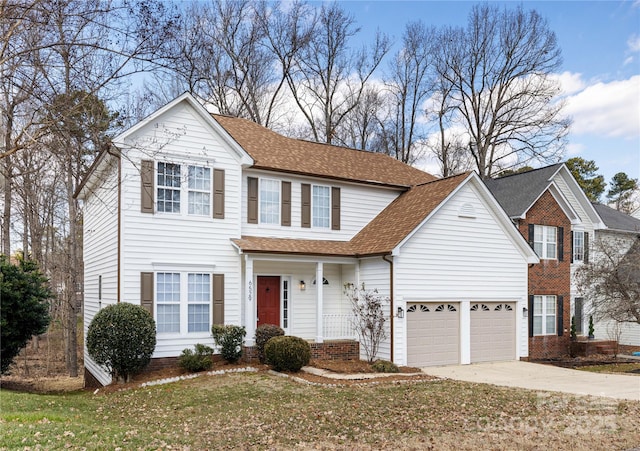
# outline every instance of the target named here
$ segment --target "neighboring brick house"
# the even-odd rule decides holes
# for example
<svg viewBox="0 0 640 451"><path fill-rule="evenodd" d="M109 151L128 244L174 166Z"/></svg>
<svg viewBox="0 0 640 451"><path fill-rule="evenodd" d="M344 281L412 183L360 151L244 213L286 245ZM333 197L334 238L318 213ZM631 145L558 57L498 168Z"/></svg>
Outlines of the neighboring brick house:
<svg viewBox="0 0 640 451"><path fill-rule="evenodd" d="M528 281L529 359L544 359L560 357L569 353L571 315L575 313L575 303L582 312L582 302L572 284L572 273L576 266L588 262L589 250L589 237L593 237L593 231L602 227L601 220L563 163L498 179L486 181L487 186L503 207L540 258L540 263L529 266ZM583 329L584 319L581 313L579 330Z"/></svg>

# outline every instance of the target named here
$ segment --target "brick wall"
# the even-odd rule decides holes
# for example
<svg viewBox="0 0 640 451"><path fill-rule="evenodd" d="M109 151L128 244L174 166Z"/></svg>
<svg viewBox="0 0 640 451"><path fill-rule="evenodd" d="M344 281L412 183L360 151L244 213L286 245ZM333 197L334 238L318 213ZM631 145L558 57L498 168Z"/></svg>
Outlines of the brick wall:
<svg viewBox="0 0 640 451"><path fill-rule="evenodd" d="M526 219L518 221L518 228L527 241L529 234L529 224L553 226L564 228L564 239L563 246L564 256L563 261L555 260L543 260L539 263L530 267L528 273L528 295L546 295L563 296L563 335L534 336L529 338L529 359L546 359L560 357L568 355L570 350L570 272L571 250L571 223L549 191L546 191L531 208L527 213ZM529 315L533 314L530 308Z"/></svg>
<svg viewBox="0 0 640 451"><path fill-rule="evenodd" d="M310 343L311 347L311 353L312 359L335 360L359 360L359 342L351 340L335 340L333 341L327 341L323 343ZM250 363L258 361L257 349L254 345L253 347L243 347L243 360Z"/></svg>

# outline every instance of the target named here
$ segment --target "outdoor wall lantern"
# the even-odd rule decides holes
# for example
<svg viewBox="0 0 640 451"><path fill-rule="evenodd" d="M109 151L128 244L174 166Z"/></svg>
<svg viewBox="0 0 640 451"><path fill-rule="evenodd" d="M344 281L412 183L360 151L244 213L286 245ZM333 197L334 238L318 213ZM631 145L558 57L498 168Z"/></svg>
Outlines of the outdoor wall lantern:
<svg viewBox="0 0 640 451"><path fill-rule="evenodd" d="M528 309L525 307L523 307L523 318L527 318L528 316Z"/></svg>
<svg viewBox="0 0 640 451"><path fill-rule="evenodd" d="M399 318L403 318L404 316L404 311L402 307L398 307L397 310L397 317Z"/></svg>
<svg viewBox="0 0 640 451"><path fill-rule="evenodd" d="M306 285L304 280L300 280L299 287L300 291L305 291L306 289Z"/></svg>
<svg viewBox="0 0 640 451"><path fill-rule="evenodd" d="M327 279L323 277L323 285L329 285L329 283ZM312 285L316 285L316 279L314 279L312 283L314 284Z"/></svg>

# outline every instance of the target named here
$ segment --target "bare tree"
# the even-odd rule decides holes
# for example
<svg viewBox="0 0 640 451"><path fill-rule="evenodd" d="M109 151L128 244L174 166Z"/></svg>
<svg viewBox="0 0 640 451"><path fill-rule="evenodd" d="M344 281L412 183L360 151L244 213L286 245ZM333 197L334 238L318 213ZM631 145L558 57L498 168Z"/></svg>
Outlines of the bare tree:
<svg viewBox="0 0 640 451"><path fill-rule="evenodd" d="M337 133L341 124L362 100L367 84L389 49L389 39L378 32L375 42L368 48L363 48L353 53L350 49L350 39L359 32L353 17L349 15L336 3L323 4L318 14L317 23L308 46L302 48L298 57L293 60L291 67L287 74L287 81L293 97L309 128L309 134L316 142L341 143L345 141Z"/></svg>
<svg viewBox="0 0 640 451"><path fill-rule="evenodd" d="M609 320L619 323L640 323L640 237L636 237L629 246L629 239L619 238L602 238L597 240L592 258L589 263L580 267L576 274L581 293L590 302L593 309L595 318L601 320Z"/></svg>
<svg viewBox="0 0 640 451"><path fill-rule="evenodd" d="M481 3L473 8L466 29L444 29L440 38L438 73L455 108L455 112L448 126L460 125L466 130L468 150L481 177L486 178L507 167L525 164L530 161L553 161L561 155L569 123L560 113L563 105L557 98L560 91L559 82L551 76L561 64L561 56L555 35L549 28L546 21L535 11L524 11L521 6L511 10Z"/></svg>
<svg viewBox="0 0 640 451"><path fill-rule="evenodd" d="M387 115L382 121L382 133L381 146L379 150L405 163L412 164L421 156L421 152L426 136L424 127L420 126L419 120L423 114L424 104L433 91L433 61L431 60L432 48L436 32L434 28L428 28L421 22L411 22L406 26L402 39L402 47L395 55L389 65L389 73L386 78L385 84L388 95L387 100Z"/></svg>

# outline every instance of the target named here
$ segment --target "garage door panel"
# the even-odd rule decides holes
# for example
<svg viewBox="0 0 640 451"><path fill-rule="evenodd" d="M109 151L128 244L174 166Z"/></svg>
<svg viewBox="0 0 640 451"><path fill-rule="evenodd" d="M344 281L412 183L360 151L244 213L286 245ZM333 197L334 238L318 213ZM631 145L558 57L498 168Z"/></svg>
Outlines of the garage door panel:
<svg viewBox="0 0 640 451"><path fill-rule="evenodd" d="M497 303L485 302L471 305L471 363L478 362L509 360L515 359L516 347L516 326L515 303Z"/></svg>
<svg viewBox="0 0 640 451"><path fill-rule="evenodd" d="M408 365L413 366L432 366L459 363L459 310L457 305L444 303L416 303L407 305L407 341Z"/></svg>

